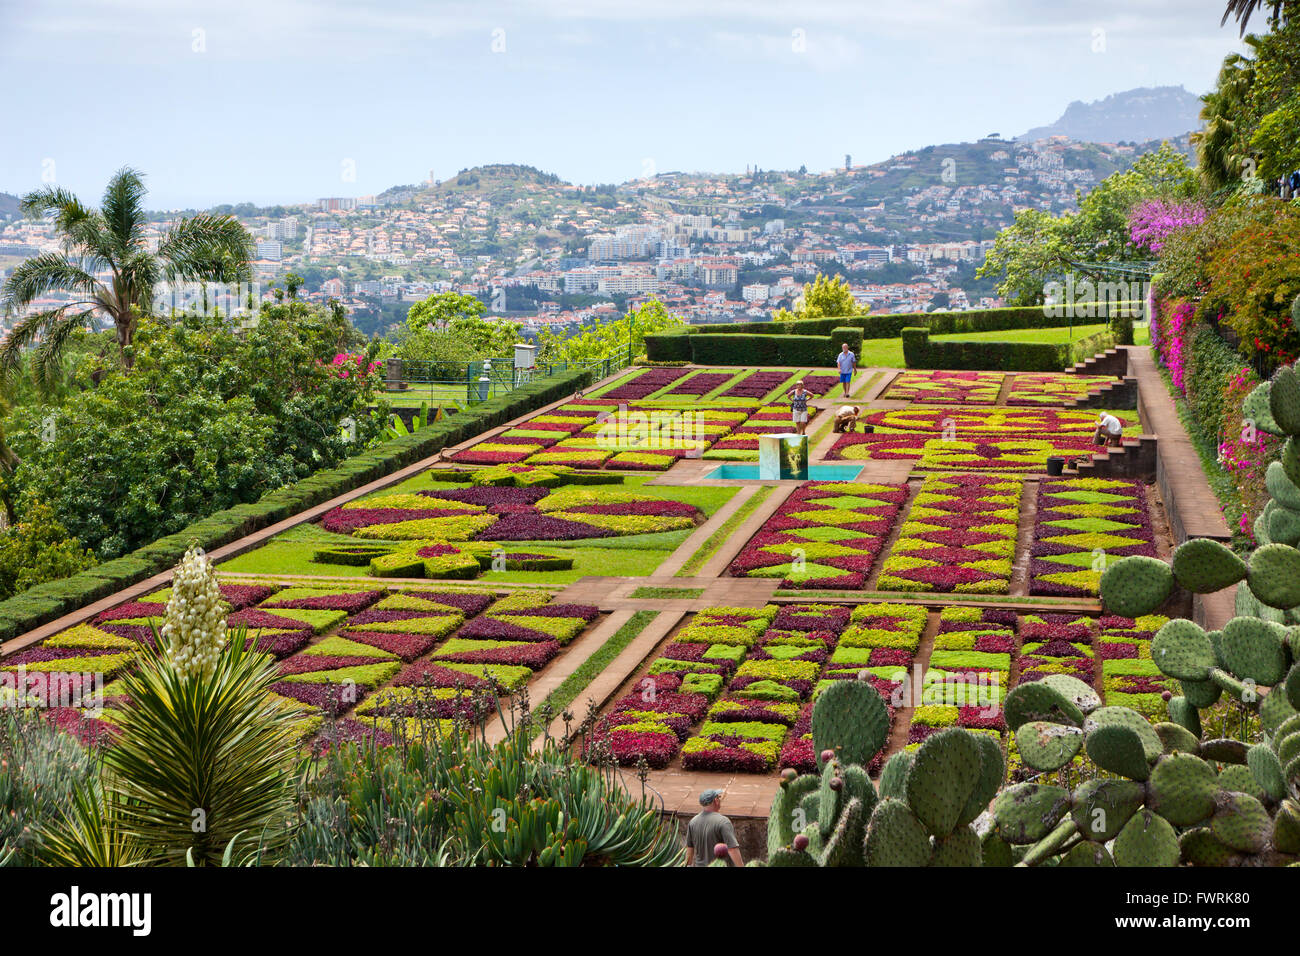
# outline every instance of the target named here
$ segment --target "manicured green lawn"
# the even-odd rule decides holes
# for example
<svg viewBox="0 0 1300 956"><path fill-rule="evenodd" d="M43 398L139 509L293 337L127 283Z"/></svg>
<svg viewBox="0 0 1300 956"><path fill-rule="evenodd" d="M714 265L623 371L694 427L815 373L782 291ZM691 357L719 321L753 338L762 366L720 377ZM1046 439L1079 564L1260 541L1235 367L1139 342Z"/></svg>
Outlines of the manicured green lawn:
<svg viewBox="0 0 1300 956"><path fill-rule="evenodd" d="M941 335L933 336L933 341L966 341L1021 342L1051 344L1063 344L1076 341L1105 330L1106 326L1102 324L1076 325L1072 330L1068 327L1037 329L1009 330ZM858 361L859 367L877 366L901 369L905 368L901 338L865 340Z"/></svg>

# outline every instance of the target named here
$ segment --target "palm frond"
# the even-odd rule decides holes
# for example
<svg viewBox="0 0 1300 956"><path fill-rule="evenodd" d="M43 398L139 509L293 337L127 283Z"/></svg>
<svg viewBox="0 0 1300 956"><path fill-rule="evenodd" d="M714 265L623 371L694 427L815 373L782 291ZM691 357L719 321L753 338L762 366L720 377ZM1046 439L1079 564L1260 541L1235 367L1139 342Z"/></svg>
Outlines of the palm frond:
<svg viewBox="0 0 1300 956"><path fill-rule="evenodd" d="M152 310L153 297L162 272L161 264L156 256L143 250L137 250L119 266L115 296L118 306L114 312L115 316L130 305L136 305L142 314L149 314Z"/></svg>
<svg viewBox="0 0 1300 956"><path fill-rule="evenodd" d="M16 267L6 281L0 294L0 301L7 312L22 308L41 296L53 291L73 292L93 297L99 284L97 279L79 263L53 252L40 254L28 259Z"/></svg>
<svg viewBox="0 0 1300 956"><path fill-rule="evenodd" d="M246 281L251 275L252 242L247 230L232 216L216 216L201 214L179 221L160 244L157 253L163 275L170 281Z"/></svg>
<svg viewBox="0 0 1300 956"><path fill-rule="evenodd" d="M60 320L71 306L63 306L55 309L26 316L14 324L0 345L0 381L7 381L19 369L19 358L24 348L31 344L47 326Z"/></svg>
<svg viewBox="0 0 1300 956"><path fill-rule="evenodd" d="M34 352L32 373L39 390L44 395L52 394L63 375L62 351L73 333L82 328L93 327L95 314L92 310L62 317L46 326L44 338Z"/></svg>
<svg viewBox="0 0 1300 956"><path fill-rule="evenodd" d="M142 243L145 224L143 201L146 191L141 174L129 167L124 167L114 174L107 185L102 202L101 213L118 255L126 259Z"/></svg>
<svg viewBox="0 0 1300 956"><path fill-rule="evenodd" d="M1257 11L1266 7L1270 9L1270 17L1275 20L1279 18L1286 8L1293 5L1294 0L1229 0L1227 7L1221 21L1221 26L1226 25L1229 19L1236 19L1240 27L1240 35L1244 37L1249 21Z"/></svg>

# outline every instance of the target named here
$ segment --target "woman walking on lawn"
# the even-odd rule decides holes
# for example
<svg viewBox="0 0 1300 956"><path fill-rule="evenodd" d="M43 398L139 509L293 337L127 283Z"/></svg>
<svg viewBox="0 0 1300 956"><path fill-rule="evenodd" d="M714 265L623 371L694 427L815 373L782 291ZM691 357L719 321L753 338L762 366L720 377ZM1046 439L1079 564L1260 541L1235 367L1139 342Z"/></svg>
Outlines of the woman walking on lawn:
<svg viewBox="0 0 1300 956"><path fill-rule="evenodd" d="M809 418L808 403L811 393L804 388L804 380L800 379L792 390L787 393L791 398L791 407L792 419L799 435L805 434L806 426Z"/></svg>
<svg viewBox="0 0 1300 956"><path fill-rule="evenodd" d="M839 378L843 387L845 399L850 397L850 383L856 367L856 355L851 351L847 342L843 342L841 350L836 360L839 373Z"/></svg>

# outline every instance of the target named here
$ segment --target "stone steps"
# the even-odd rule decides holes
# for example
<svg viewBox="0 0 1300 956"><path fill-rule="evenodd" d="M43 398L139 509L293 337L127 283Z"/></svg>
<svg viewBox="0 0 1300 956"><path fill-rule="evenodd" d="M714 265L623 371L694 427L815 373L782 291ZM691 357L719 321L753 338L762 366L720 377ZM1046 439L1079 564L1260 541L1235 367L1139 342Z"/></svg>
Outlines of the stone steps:
<svg viewBox="0 0 1300 956"><path fill-rule="evenodd" d="M1109 448L1093 456L1090 460L1077 462L1074 467L1066 469L1066 474L1078 477L1089 477L1140 480L1149 483L1154 482L1156 478L1158 441L1155 435L1142 435L1134 439L1129 438L1123 439L1120 448Z"/></svg>

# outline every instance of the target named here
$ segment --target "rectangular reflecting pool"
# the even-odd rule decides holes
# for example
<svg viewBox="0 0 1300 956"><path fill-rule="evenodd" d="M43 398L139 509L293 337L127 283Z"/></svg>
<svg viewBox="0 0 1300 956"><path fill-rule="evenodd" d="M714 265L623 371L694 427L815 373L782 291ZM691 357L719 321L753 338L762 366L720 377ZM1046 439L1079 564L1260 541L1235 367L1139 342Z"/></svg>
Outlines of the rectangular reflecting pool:
<svg viewBox="0 0 1300 956"><path fill-rule="evenodd" d="M808 480L825 481L854 481L863 469L863 465L843 464L810 465L808 472ZM704 476L705 480L759 480L759 467L755 464L724 464Z"/></svg>

